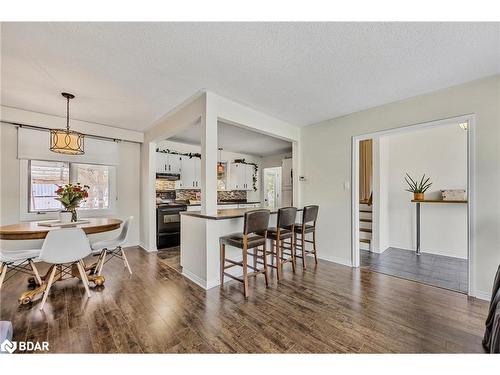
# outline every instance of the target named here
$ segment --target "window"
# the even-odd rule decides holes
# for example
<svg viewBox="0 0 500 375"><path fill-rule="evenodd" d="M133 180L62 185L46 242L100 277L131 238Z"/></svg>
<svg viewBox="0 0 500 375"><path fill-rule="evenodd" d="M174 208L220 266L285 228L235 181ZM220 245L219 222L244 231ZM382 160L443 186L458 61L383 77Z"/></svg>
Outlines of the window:
<svg viewBox="0 0 500 375"><path fill-rule="evenodd" d="M61 203L55 199L57 196L55 192L57 189L57 185L61 185L69 183L69 163L61 162L54 162L38 161L32 160L30 163L30 169L29 173L30 177L30 188L29 211L32 212L45 211L60 210L62 207Z"/></svg>
<svg viewBox="0 0 500 375"><path fill-rule="evenodd" d="M113 176L112 175L113 167L98 165L61 162L31 160L27 162L28 189L28 214L60 211L62 207L61 203L54 198L58 197L55 193L58 185L63 185L71 182L89 186L89 197L80 205L80 210L100 209L102 210L111 208L110 200Z"/></svg>
<svg viewBox="0 0 500 375"><path fill-rule="evenodd" d="M84 164L71 164L75 174L75 182L78 182L82 185L87 185L90 187L89 191L89 195L85 202L82 202L80 208L93 209L107 209L109 206L109 167L105 166Z"/></svg>

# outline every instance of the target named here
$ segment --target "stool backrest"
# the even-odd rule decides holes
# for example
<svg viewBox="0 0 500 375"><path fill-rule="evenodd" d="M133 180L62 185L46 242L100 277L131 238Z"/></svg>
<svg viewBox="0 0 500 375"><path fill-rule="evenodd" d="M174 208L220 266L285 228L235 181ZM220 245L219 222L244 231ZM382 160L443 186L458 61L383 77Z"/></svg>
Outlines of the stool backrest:
<svg viewBox="0 0 500 375"><path fill-rule="evenodd" d="M313 222L313 225L315 225L317 218L319 207L318 205L308 205L303 208L303 213L302 224L304 225L307 223Z"/></svg>
<svg viewBox="0 0 500 375"><path fill-rule="evenodd" d="M244 234L246 235L252 233L258 233L267 231L270 215L270 211L266 209L259 209L251 211L245 213L244 218Z"/></svg>
<svg viewBox="0 0 500 375"><path fill-rule="evenodd" d="M288 229L294 225L295 223L296 218L297 208L293 207L283 207L285 208L281 208L278 210L277 221L277 227L280 228L284 229Z"/></svg>
<svg viewBox="0 0 500 375"><path fill-rule="evenodd" d="M91 252L89 241L84 231L80 228L63 228L49 231L43 243L40 255L40 259L48 263L56 264L71 263L84 258L90 254Z"/></svg>

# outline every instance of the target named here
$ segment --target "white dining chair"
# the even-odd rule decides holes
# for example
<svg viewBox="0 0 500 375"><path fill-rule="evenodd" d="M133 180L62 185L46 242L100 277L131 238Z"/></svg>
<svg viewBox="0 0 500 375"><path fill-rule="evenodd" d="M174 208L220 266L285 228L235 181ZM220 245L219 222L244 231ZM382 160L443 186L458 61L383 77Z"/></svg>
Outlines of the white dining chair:
<svg viewBox="0 0 500 375"><path fill-rule="evenodd" d="M101 275L102 269L106 261L108 255L108 262L111 258L116 257L122 259L125 267L127 268L130 274L132 274L132 272L126 256L125 252L122 247L126 241L128 234L131 222L134 217L130 215L125 221L122 227L120 234L116 238L108 240L98 241L91 245L92 249L92 254L96 255L99 254L99 257L95 268L95 272L97 275Z"/></svg>
<svg viewBox="0 0 500 375"><path fill-rule="evenodd" d="M35 262L39 256L41 251L40 249L26 250L12 250L6 251L0 249L0 291L6 278L7 272L20 272L35 276L36 283L40 286L42 282L35 264Z"/></svg>
<svg viewBox="0 0 500 375"><path fill-rule="evenodd" d="M60 278L64 275L71 275L71 267L75 264L78 269L80 276L85 288L88 299L91 296L89 288L88 281L83 264L83 259L91 253L89 241L84 231L80 228L66 228L62 229L52 230L47 234L40 253L40 259L47 263L52 264L52 269L50 273L46 288L44 292L40 309L43 309L52 285L57 269L61 273Z"/></svg>

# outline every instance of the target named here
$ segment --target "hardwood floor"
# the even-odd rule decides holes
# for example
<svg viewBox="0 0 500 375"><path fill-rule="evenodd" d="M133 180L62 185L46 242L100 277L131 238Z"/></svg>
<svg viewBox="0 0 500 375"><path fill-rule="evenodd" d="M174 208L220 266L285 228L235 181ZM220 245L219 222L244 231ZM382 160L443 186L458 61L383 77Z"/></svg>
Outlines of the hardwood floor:
<svg viewBox="0 0 500 375"><path fill-rule="evenodd" d="M84 286L75 279L55 284L42 313L37 305L17 307L17 297L26 286L26 275L16 275L1 290L0 320L12 320L14 327L14 340L49 341L50 352L125 353L282 353L420 352L482 352L481 341L488 307L486 302L469 298L462 294L360 269L354 269L321 260L315 270L312 260L306 272L299 268L295 275L286 266L282 283L277 285L275 278L267 290L261 277L250 283L250 298L245 302L239 282L228 282L222 291L218 288L204 291L161 262L156 253L148 253L139 248L129 248L127 254L134 274L130 276L120 261L114 260L106 264L103 273L106 277L105 288L92 290L92 299L84 298Z"/></svg>

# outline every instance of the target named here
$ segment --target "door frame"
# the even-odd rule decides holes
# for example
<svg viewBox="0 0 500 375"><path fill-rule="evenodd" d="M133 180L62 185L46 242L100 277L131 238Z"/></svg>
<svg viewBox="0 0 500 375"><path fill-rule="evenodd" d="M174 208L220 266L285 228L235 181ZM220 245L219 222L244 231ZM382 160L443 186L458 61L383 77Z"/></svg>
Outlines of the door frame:
<svg viewBox="0 0 500 375"><path fill-rule="evenodd" d="M476 158L475 143L475 131L476 127L475 120L475 114L464 115L415 124L354 136L352 137L351 174L351 216L352 222L351 227L352 231L351 244L351 263L352 267L358 268L360 264L359 223L359 141L381 136L401 133L444 125L449 125L450 121L458 124L464 122L468 122L467 131L467 228L468 232L467 239L468 271L468 290L467 295L476 297L474 264L475 262L475 231L476 183L475 162Z"/></svg>

